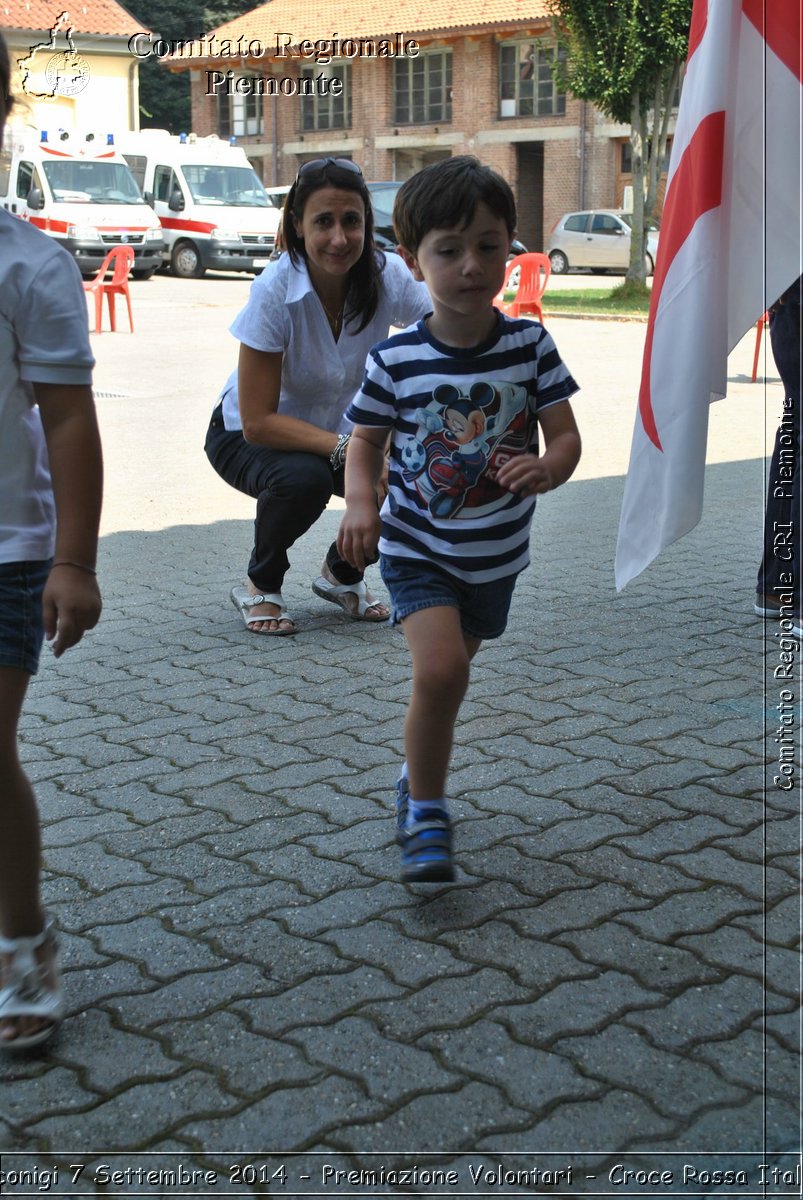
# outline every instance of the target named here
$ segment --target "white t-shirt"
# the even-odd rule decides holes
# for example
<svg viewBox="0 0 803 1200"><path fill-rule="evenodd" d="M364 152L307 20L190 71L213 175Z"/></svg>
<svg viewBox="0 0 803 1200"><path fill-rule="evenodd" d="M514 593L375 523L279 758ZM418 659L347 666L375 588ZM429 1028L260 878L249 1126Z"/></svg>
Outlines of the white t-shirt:
<svg viewBox="0 0 803 1200"><path fill-rule="evenodd" d="M89 341L87 305L78 268L71 256L49 236L5 210L0 210L0 562L47 560L54 552L55 512L44 435L32 385L36 383L91 384L94 361Z"/></svg>
<svg viewBox="0 0 803 1200"><path fill-rule="evenodd" d="M392 253L386 254L377 312L367 327L355 335L352 331L357 322L347 322L336 344L319 297L313 288L304 260L294 265L286 252L254 280L247 304L234 321L230 330L239 341L257 350L283 353L279 412L299 418L319 428L338 433L352 428L343 415L361 383L368 353L374 344L385 339L391 326L407 327L431 311L431 302L425 285L416 281L402 259ZM242 429L237 392L237 370L233 371L222 392L224 426L228 430Z"/></svg>

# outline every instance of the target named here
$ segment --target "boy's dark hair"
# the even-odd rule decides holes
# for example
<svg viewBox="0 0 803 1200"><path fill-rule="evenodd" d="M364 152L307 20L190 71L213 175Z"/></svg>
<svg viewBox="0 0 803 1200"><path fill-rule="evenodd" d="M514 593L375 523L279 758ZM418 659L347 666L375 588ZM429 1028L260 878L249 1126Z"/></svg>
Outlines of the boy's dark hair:
<svg viewBox="0 0 803 1200"><path fill-rule="evenodd" d="M13 99L10 89L10 61L7 46L3 36L0 32L0 91L4 104L6 115L10 112L13 105Z"/></svg>
<svg viewBox="0 0 803 1200"><path fill-rule="evenodd" d="M504 178L473 156L459 155L424 167L404 183L397 194L393 211L393 226L400 245L414 254L427 233L434 229L466 228L473 220L478 202L484 203L494 216L504 221L511 239L515 233L517 219L515 201L512 190Z"/></svg>
<svg viewBox="0 0 803 1200"><path fill-rule="evenodd" d="M346 318L358 318L357 332L361 332L370 322L378 309L381 281L381 269L384 264L384 255L375 248L373 211L370 196L362 174L337 165L336 160L324 159L319 169L303 171L297 177L286 197L283 209L281 229L282 244L294 264L306 257L303 239L297 235L293 218L301 221L307 201L320 188L331 187L354 192L362 198L365 212L365 242L362 255L350 272L346 304Z"/></svg>

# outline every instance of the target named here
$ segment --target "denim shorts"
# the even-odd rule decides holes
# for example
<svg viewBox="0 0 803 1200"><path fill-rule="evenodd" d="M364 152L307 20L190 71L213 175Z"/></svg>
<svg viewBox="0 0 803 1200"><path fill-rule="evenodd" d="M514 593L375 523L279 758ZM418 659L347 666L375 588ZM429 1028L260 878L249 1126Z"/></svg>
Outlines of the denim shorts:
<svg viewBox="0 0 803 1200"><path fill-rule="evenodd" d="M42 608L42 598L50 567L50 560L42 561L0 563L0 666L20 669L34 675L37 671L44 636Z"/></svg>
<svg viewBox="0 0 803 1200"><path fill-rule="evenodd" d="M380 570L392 602L392 623L398 624L413 613L430 607L453 606L459 610L462 630L465 634L483 640L496 639L504 633L517 575L511 575L489 582L478 584L467 583L432 563L421 559L404 559L381 555Z"/></svg>

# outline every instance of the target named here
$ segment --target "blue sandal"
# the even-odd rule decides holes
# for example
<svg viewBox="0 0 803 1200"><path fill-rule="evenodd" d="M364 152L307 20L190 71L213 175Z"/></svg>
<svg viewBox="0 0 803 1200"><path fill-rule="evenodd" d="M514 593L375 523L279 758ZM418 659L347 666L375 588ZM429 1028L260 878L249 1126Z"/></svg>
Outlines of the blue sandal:
<svg viewBox="0 0 803 1200"><path fill-rule="evenodd" d="M402 849L401 878L403 882L450 882L454 880L451 839L451 825L448 815L442 807L424 808L420 811L418 820L408 824L409 790L406 778L402 776L397 783L397 832L396 839Z"/></svg>

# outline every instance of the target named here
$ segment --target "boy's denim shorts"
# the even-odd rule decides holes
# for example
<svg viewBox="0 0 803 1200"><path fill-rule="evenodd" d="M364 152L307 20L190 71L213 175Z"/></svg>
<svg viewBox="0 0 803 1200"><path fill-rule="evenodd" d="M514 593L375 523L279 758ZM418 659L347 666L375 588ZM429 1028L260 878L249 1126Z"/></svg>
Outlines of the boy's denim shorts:
<svg viewBox="0 0 803 1200"><path fill-rule="evenodd" d="M0 667L9 667L23 670L33 675L37 672L44 635L43 624L42 598L50 567L50 560L42 561L0 563Z"/></svg>
<svg viewBox="0 0 803 1200"><path fill-rule="evenodd" d="M511 575L489 582L478 584L467 583L432 563L422 559L403 559L384 555L380 556L380 570L392 602L392 622L397 625L413 613L430 607L453 606L459 610L462 630L465 634L483 640L496 639L504 633L517 575Z"/></svg>

